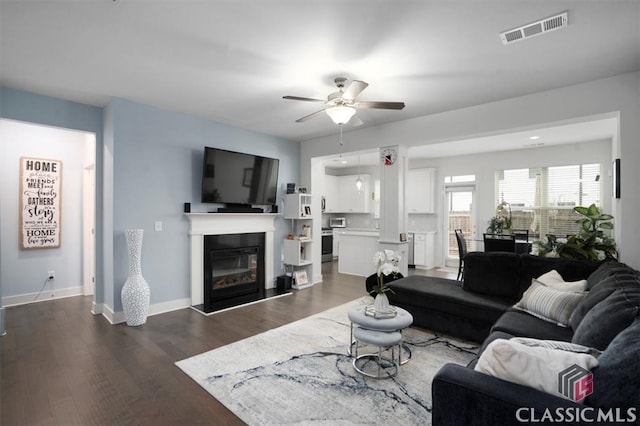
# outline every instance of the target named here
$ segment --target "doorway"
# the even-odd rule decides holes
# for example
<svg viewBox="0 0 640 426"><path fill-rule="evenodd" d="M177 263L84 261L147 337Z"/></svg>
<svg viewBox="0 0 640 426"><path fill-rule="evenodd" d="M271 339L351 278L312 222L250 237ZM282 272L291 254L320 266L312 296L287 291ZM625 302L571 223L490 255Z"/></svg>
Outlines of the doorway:
<svg viewBox="0 0 640 426"><path fill-rule="evenodd" d="M443 242L446 266L457 267L459 262L459 255L455 233L455 229L461 229L466 238L469 251L475 250L476 227L475 198L475 186L468 183L463 184L451 182L445 182L445 201L444 206L445 220L443 220L445 241Z"/></svg>

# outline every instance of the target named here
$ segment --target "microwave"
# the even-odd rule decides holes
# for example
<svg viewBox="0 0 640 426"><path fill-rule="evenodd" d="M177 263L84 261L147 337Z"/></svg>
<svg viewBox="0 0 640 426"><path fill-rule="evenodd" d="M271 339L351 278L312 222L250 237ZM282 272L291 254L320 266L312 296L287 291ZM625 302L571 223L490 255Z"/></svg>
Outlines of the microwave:
<svg viewBox="0 0 640 426"><path fill-rule="evenodd" d="M334 228L345 228L346 226L346 218L344 217L334 217L329 219L329 227Z"/></svg>

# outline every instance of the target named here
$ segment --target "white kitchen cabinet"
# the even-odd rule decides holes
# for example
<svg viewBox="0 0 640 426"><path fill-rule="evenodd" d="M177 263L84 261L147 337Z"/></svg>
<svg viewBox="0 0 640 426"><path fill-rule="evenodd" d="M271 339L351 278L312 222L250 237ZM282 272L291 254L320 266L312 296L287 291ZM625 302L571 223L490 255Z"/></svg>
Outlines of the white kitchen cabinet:
<svg viewBox="0 0 640 426"><path fill-rule="evenodd" d="M414 233L414 262L416 266L426 266L426 255L427 251L426 240L426 233Z"/></svg>
<svg viewBox="0 0 640 426"><path fill-rule="evenodd" d="M435 232L429 232L425 233L414 233L414 262L417 267L429 269L435 267Z"/></svg>
<svg viewBox="0 0 640 426"><path fill-rule="evenodd" d="M376 178L374 185L373 197L374 209L374 218L379 219L380 217L380 180Z"/></svg>
<svg viewBox="0 0 640 426"><path fill-rule="evenodd" d="M324 213L332 213L339 212L339 194L338 177L333 175L329 175L325 174L323 185L323 196L325 200L325 206Z"/></svg>
<svg viewBox="0 0 640 426"><path fill-rule="evenodd" d="M333 241L332 251L334 259L338 258L339 250L339 234L338 232L334 230L333 233L333 237L332 241Z"/></svg>
<svg viewBox="0 0 640 426"><path fill-rule="evenodd" d="M376 266L373 262L373 256L379 249L379 232L367 231L338 231L339 235L339 244L338 271L341 273L366 277L376 272Z"/></svg>
<svg viewBox="0 0 640 426"><path fill-rule="evenodd" d="M432 168L426 168L424 169L412 169L408 170L407 179L407 205L408 213L435 213L435 195L436 173L436 169Z"/></svg>
<svg viewBox="0 0 640 426"><path fill-rule="evenodd" d="M338 176L339 201L339 208L338 212L345 213L371 213L372 197L371 182L370 175L361 174L360 177L363 183L362 187L359 191L356 186L357 175Z"/></svg>

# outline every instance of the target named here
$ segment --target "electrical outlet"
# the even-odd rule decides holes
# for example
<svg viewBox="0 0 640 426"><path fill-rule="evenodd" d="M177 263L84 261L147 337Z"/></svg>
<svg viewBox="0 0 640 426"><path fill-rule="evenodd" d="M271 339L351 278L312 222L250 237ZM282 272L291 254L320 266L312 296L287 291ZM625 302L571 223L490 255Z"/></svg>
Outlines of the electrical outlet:
<svg viewBox="0 0 640 426"><path fill-rule="evenodd" d="M52 280L55 279L55 271L51 270L52 271L48 271L48 280Z"/></svg>

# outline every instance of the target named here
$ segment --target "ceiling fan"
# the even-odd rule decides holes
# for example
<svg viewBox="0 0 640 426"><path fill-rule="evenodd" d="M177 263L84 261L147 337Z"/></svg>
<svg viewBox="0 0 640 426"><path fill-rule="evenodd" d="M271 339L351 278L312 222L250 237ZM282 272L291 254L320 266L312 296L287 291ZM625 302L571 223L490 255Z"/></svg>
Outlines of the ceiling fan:
<svg viewBox="0 0 640 426"><path fill-rule="evenodd" d="M334 81L339 91L329 94L326 100L312 98L293 96L283 96L283 99L324 103L327 107L296 120L296 122L303 122L324 112L334 121L334 123L341 126L349 122L355 114L357 109L381 109L402 110L405 106L404 102L359 101L356 101L356 97L366 88L368 87L368 83L354 79L344 91L346 78L342 77L336 77Z"/></svg>

